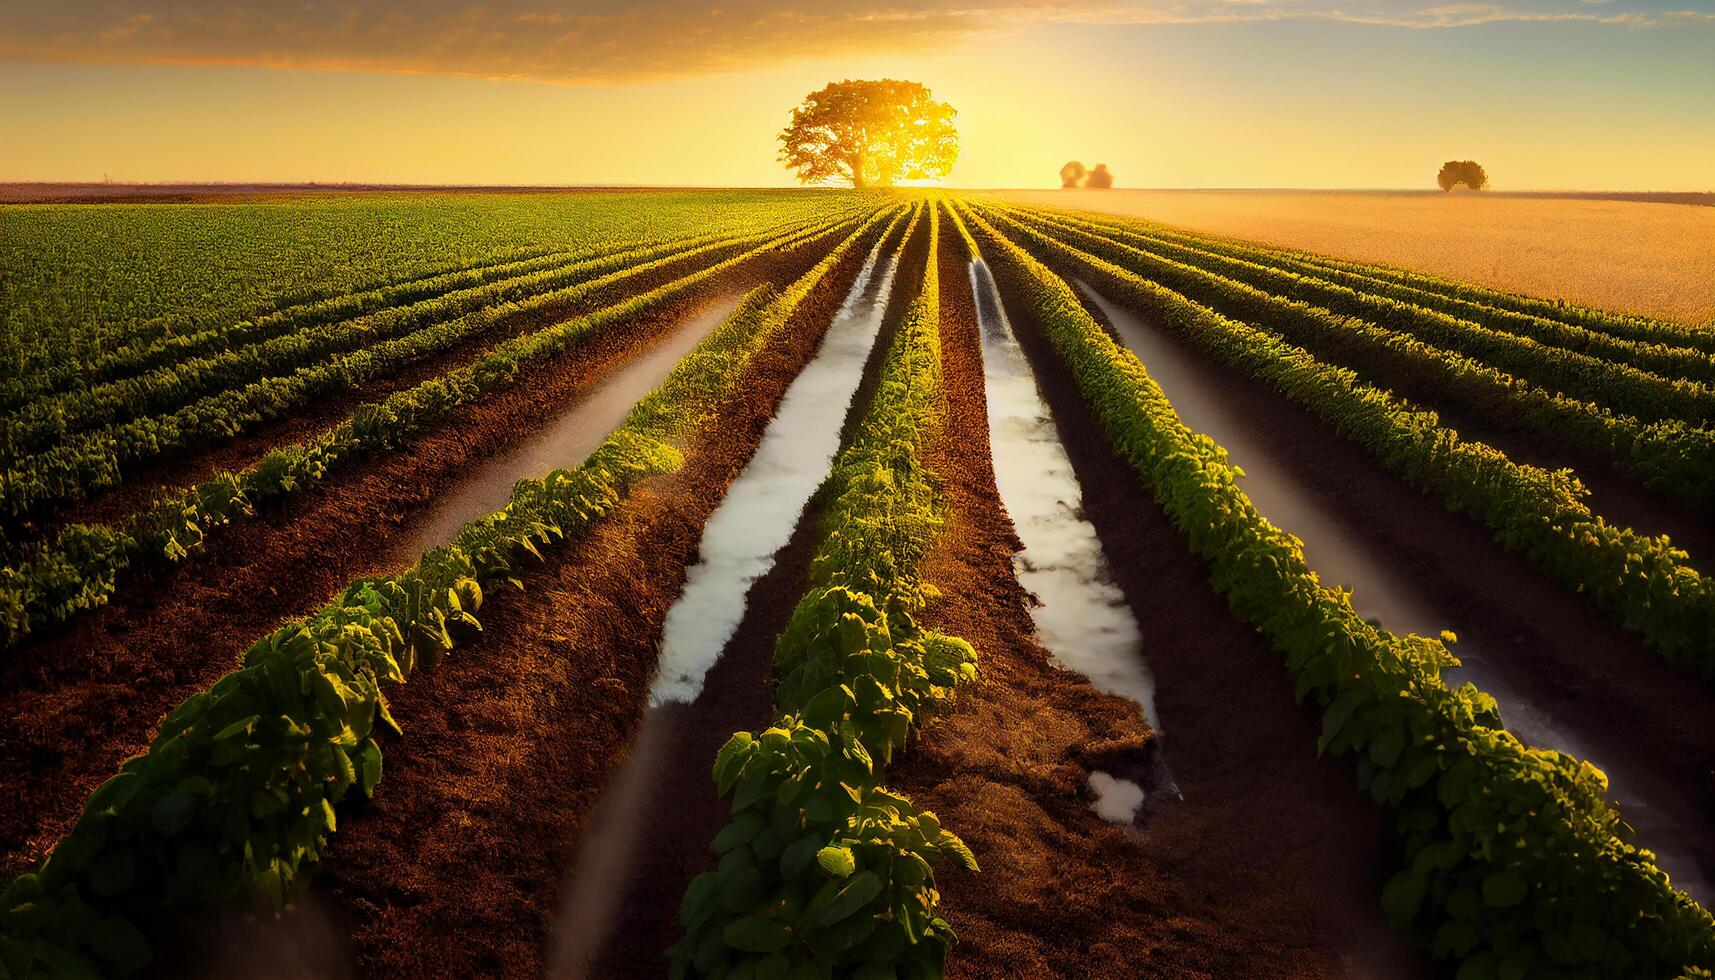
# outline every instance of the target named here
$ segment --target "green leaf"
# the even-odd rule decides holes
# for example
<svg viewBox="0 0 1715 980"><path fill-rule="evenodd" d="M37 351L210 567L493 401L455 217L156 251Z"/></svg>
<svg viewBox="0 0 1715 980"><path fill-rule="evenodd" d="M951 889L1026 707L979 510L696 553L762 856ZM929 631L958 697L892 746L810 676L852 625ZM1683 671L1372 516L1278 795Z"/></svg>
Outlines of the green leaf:
<svg viewBox="0 0 1715 980"><path fill-rule="evenodd" d="M362 744L358 751L359 784L366 796L371 796L382 777L383 767L382 753L378 745L372 738Z"/></svg>
<svg viewBox="0 0 1715 980"><path fill-rule="evenodd" d="M716 835L711 845L712 851L717 855L722 855L736 847L751 842L764 828L767 824L761 816L753 812L745 812L736 817Z"/></svg>
<svg viewBox="0 0 1715 980"><path fill-rule="evenodd" d="M826 928L857 912L879 895L883 887L881 879L873 871L865 871L852 877L822 912L819 925Z"/></svg>
<svg viewBox="0 0 1715 980"><path fill-rule="evenodd" d="M723 931L723 938L727 945L740 951L771 954L783 949L791 940L791 933L787 927L777 921L756 916L751 916L731 922Z"/></svg>
<svg viewBox="0 0 1715 980"><path fill-rule="evenodd" d="M817 851L817 860L823 871L835 878L847 878L856 871L856 859L850 847L831 845Z"/></svg>
<svg viewBox="0 0 1715 980"><path fill-rule="evenodd" d="M718 752L712 771L712 777L720 794L725 796L742 773L744 762L749 758L754 740L750 732L738 732L733 735Z"/></svg>

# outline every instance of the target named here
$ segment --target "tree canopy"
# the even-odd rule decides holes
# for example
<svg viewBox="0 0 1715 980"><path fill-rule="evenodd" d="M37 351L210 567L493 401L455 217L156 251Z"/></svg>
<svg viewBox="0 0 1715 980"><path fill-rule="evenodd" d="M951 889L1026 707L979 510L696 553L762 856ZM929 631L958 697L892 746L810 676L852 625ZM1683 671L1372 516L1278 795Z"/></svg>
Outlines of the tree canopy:
<svg viewBox="0 0 1715 980"><path fill-rule="evenodd" d="M1098 163L1089 173L1086 179L1085 186L1089 188L1106 189L1113 187L1113 176L1106 164Z"/></svg>
<svg viewBox="0 0 1715 980"><path fill-rule="evenodd" d="M848 181L852 187L888 186L903 180L930 179L946 176L958 156L958 139L952 106L934 100L929 89L917 82L883 79L838 81L810 94L792 113L791 122L780 135L782 161L806 184Z"/></svg>
<svg viewBox="0 0 1715 980"><path fill-rule="evenodd" d="M1461 183L1473 190L1482 190L1488 185L1488 179L1483 168L1474 161L1446 161L1437 176L1437 183L1443 191L1450 191Z"/></svg>
<svg viewBox="0 0 1715 980"><path fill-rule="evenodd" d="M1059 172L1063 188L1077 188L1085 178L1086 170L1082 163L1074 160L1067 163L1061 168Z"/></svg>

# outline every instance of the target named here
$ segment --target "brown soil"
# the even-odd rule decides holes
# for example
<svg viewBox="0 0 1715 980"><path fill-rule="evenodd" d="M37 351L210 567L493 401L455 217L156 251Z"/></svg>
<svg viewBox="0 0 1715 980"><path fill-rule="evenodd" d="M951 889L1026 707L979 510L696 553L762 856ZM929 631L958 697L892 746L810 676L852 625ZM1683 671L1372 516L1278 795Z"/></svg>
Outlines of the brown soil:
<svg viewBox="0 0 1715 980"><path fill-rule="evenodd" d="M598 310L631 295L657 288L711 263L706 256L680 260L598 290L573 302L560 304L543 311L508 316L491 328L423 361L365 380L360 385L318 396L286 417L262 424L238 436L207 446L124 468L122 484L64 509L56 516L59 522L118 522L155 499L158 495L205 480L222 471L238 470L254 463L274 447L313 438L347 418L357 405L377 400L463 366L510 339Z"/></svg>
<svg viewBox="0 0 1715 980"><path fill-rule="evenodd" d="M1689 839L1705 842L1689 854L1707 879L1715 876L1715 725L1715 686L1699 682L1651 653L1634 635L1621 631L1577 594L1560 586L1527 558L1505 551L1479 522L1453 512L1384 469L1367 452L1262 383L1201 356L1201 386L1252 419L1276 466L1325 499L1325 510L1338 519L1342 534L1408 574L1408 581L1431 607L1442 611L1467 649L1481 649L1491 670L1563 730L1579 740L1600 765L1650 801L1656 821L1693 829ZM1134 313L1176 344L1184 345L1170 330L1134 309ZM1065 274L1076 271L1063 263L1049 263ZM1102 321L1100 310L1085 302L1092 316Z"/></svg>
<svg viewBox="0 0 1715 980"><path fill-rule="evenodd" d="M748 264L674 304L599 335L535 369L534 380L458 411L433 433L394 454L352 467L321 486L264 508L256 517L215 533L202 556L179 566L145 569L109 605L81 616L60 632L35 638L0 661L0 688L7 692L7 711L0 713L0 796L13 804L0 809L0 872L17 872L37 863L74 819L84 798L128 755L146 746L159 719L184 698L232 669L245 646L284 618L309 613L356 576L382 570L377 566L430 500L455 485L463 471L525 437L546 414L577 398L704 303L763 280L784 282L820 255L802 249Z"/></svg>
<svg viewBox="0 0 1715 980"><path fill-rule="evenodd" d="M315 957L306 966L323 975L355 967L361 975L535 976L541 975L567 855L613 768L623 759L643 716L663 621L697 555L703 525L755 450L786 388L809 358L862 261L862 249L814 292L780 336L752 362L734 397L689 445L683 471L641 485L613 516L526 579L526 591L499 594L484 610L485 634L442 666L415 678L390 697L407 734L386 745L386 776L374 799L345 814L314 885L306 918L262 939L261 956L247 933L208 966L207 975L274 974L279 955ZM767 714L767 692L760 679L740 687L750 703L732 708L737 715ZM350 935L349 952L332 943L302 944L305 935ZM708 782L706 757L673 792ZM649 813L651 844L667 830Z"/></svg>
<svg viewBox="0 0 1715 980"><path fill-rule="evenodd" d="M1018 546L993 482L976 322L962 256L942 255L944 368L951 412L934 460L952 505L934 569L945 595L924 614L924 621L967 638L978 649L984 678L926 733L916 753L889 777L967 841L983 864L982 872L942 871L939 882L946 916L960 934L949 977L1045 977L1414 975L1420 968L1378 911L1388 844L1382 815L1358 798L1348 764L1315 758L1316 720L1298 707L1277 656L1222 605L1172 527L1109 448L1066 374L1028 323L1018 323L1084 488L1086 507L1142 628L1164 726L1173 737L1155 742L1135 704L1099 693L1081 675L1061 670L1033 639L1026 596L1012 573L1012 555ZM1138 828L1106 824L1091 811L1086 781L1092 768L1132 776L1148 770L1145 755L1162 750L1185 799L1153 798Z"/></svg>
<svg viewBox="0 0 1715 980"><path fill-rule="evenodd" d="M708 675L696 701L651 709L653 743L647 796L639 812L648 820L647 845L634 849L611 898L613 907L599 937L558 936L560 954L552 965L553 976L576 978L659 978L667 974L667 951L683 934L677 915L683 893L694 876L715 866L709 843L731 816L708 774L715 754L735 731L764 729L776 716L772 698L773 645L804 593L817 540L820 502L813 497L787 545L776 556L773 566L747 593L744 617ZM920 232L902 252L883 323L845 426L852 427L878 381L881 364L905 308L918 289L926 246L926 233ZM590 836L580 843L580 853L604 843ZM562 917L579 921L581 909L562 909Z"/></svg>

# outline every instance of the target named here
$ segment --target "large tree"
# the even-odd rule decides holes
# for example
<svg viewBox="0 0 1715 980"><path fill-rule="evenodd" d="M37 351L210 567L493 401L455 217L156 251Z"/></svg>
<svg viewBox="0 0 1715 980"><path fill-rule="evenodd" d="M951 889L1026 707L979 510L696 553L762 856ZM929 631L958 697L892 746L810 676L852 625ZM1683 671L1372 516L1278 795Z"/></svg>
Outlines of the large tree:
<svg viewBox="0 0 1715 980"><path fill-rule="evenodd" d="M883 80L849 80L830 84L809 96L793 110L791 124L780 134L782 160L804 184L848 181L853 187L888 186L903 180L945 177L957 158L958 146L952 106L934 100L929 90L918 82Z"/></svg>

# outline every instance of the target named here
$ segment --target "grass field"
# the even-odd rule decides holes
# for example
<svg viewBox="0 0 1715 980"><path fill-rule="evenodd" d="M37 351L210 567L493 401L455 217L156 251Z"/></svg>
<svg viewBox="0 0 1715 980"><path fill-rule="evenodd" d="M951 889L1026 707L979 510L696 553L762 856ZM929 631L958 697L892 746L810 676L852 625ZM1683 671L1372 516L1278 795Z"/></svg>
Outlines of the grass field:
<svg viewBox="0 0 1715 980"><path fill-rule="evenodd" d="M1688 204L1545 197L1498 197L1468 193L1382 194L1327 192L1113 190L1008 192L1007 200L1137 217L1234 237L1469 280L1492 287L1695 324L1715 322L1715 208Z"/></svg>
<svg viewBox="0 0 1715 980"><path fill-rule="evenodd" d="M1715 961L1715 601L1715 331L1659 315L1715 209L1632 203L1331 198L1200 196L721 191L457 194L349 192L218 202L1 206L0 687L0 976L1125 977L1694 977ZM1131 209L1225 234L1043 204Z"/></svg>

